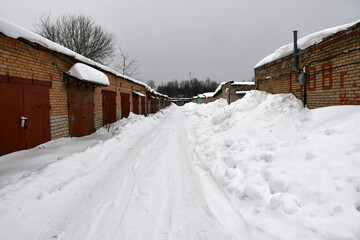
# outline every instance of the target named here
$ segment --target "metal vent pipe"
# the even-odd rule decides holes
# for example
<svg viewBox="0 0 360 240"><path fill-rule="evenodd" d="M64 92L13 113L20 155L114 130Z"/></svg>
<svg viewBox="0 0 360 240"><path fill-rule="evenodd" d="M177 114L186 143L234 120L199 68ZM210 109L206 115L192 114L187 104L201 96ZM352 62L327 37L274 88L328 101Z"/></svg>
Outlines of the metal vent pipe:
<svg viewBox="0 0 360 240"><path fill-rule="evenodd" d="M301 69L299 69L298 57L298 53L297 38L297 30L295 30L293 31L294 43L294 64L297 71Z"/></svg>

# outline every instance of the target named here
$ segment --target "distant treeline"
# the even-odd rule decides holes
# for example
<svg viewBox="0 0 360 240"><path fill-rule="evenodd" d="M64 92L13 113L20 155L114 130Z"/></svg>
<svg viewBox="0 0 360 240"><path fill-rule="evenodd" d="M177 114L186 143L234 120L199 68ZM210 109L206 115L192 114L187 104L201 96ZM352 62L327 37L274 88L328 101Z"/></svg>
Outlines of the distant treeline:
<svg viewBox="0 0 360 240"><path fill-rule="evenodd" d="M176 98L179 97L189 97L197 96L198 94L207 92L211 92L215 91L219 84L215 81L209 80L211 79L207 79L204 81L199 81L199 80L195 78L190 80L186 80L179 82L176 80L174 80L165 84L162 83L161 85L157 87L157 91L170 97Z"/></svg>

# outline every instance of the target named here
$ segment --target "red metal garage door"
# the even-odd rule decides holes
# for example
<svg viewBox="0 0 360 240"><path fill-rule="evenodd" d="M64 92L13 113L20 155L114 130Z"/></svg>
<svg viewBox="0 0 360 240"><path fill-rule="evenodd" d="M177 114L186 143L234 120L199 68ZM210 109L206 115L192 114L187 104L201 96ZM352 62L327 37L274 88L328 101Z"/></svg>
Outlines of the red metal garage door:
<svg viewBox="0 0 360 240"><path fill-rule="evenodd" d="M130 94L126 93L121 93L121 104L122 118L127 117L129 116L130 110Z"/></svg>
<svg viewBox="0 0 360 240"><path fill-rule="evenodd" d="M145 105L145 97L141 97L141 113L144 115L146 115L145 108L146 108Z"/></svg>
<svg viewBox="0 0 360 240"><path fill-rule="evenodd" d="M35 82L48 86L29 85L34 83L35 81L27 79L13 78L8 79L8 76L0 76L0 110L1 114L0 123L0 155L2 155L16 151L34 147L40 144L50 140L50 126L49 103L49 91L50 83L37 81ZM21 125L21 119L23 116L23 128Z"/></svg>
<svg viewBox="0 0 360 240"><path fill-rule="evenodd" d="M156 100L155 99L151 99L151 113L156 113Z"/></svg>
<svg viewBox="0 0 360 240"><path fill-rule="evenodd" d="M77 137L85 136L94 132L95 131L94 122L94 103L93 90L91 87L87 88L83 86L70 85L68 89L69 109L69 130L71 135Z"/></svg>
<svg viewBox="0 0 360 240"><path fill-rule="evenodd" d="M30 85L24 85L24 114L27 119L25 128L26 142L26 147L31 148L50 140L50 125L49 102L49 93L48 88Z"/></svg>
<svg viewBox="0 0 360 240"><path fill-rule="evenodd" d="M102 94L103 114L103 125L109 124L115 122L116 122L117 118L116 117L116 92L112 91L102 90Z"/></svg>
<svg viewBox="0 0 360 240"><path fill-rule="evenodd" d="M23 98L22 85L16 84L4 83L0 82L0 109L1 113L0 122L0 156L14 151L21 150L26 148L25 141L25 133L24 128L20 128L20 117L23 116Z"/></svg>
<svg viewBox="0 0 360 240"><path fill-rule="evenodd" d="M138 114L139 114L139 96L134 94L133 95L133 113Z"/></svg>

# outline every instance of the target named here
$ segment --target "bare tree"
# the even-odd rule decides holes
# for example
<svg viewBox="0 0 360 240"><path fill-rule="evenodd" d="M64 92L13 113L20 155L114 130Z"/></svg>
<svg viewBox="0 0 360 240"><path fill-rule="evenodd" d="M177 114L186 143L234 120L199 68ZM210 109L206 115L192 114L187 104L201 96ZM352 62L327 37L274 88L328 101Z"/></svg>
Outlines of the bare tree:
<svg viewBox="0 0 360 240"><path fill-rule="evenodd" d="M44 37L76 52L97 62L104 64L109 64L112 60L114 53L114 49L116 42L113 36L100 26L96 25L90 17L82 15L75 15L65 14L59 17L55 21L51 21L50 14L48 15L44 15L39 18L39 22L35 23L34 25L36 32Z"/></svg>
<svg viewBox="0 0 360 240"><path fill-rule="evenodd" d="M155 81L153 80L148 80L147 83L147 85L153 89L157 88L156 87Z"/></svg>
<svg viewBox="0 0 360 240"><path fill-rule="evenodd" d="M122 48L120 44L119 46L119 53L116 61L115 68L116 70L121 72L124 75L130 77L135 77L138 73L139 63L138 65L138 60L137 58L132 56L129 52L126 51L126 53Z"/></svg>

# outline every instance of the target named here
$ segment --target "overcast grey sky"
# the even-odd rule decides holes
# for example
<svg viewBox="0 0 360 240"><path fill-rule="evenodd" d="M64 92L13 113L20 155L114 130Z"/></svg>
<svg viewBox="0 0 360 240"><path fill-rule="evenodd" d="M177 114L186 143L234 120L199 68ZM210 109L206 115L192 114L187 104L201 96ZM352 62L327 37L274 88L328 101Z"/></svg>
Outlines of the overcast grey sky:
<svg viewBox="0 0 360 240"><path fill-rule="evenodd" d="M320 30L360 20L360 0L229 0L60 0L0 0L0 17L33 31L33 24L42 13L51 13L53 18L64 13L82 13L91 17L108 31L114 34L123 47L137 57L141 65L139 79L146 82L152 78L158 84L176 79L181 80L188 79L190 71L193 77L204 80L208 77L219 82L232 79L236 81L250 80L253 76L253 68L257 62L281 46L292 42L292 30L298 30L299 38Z"/></svg>

